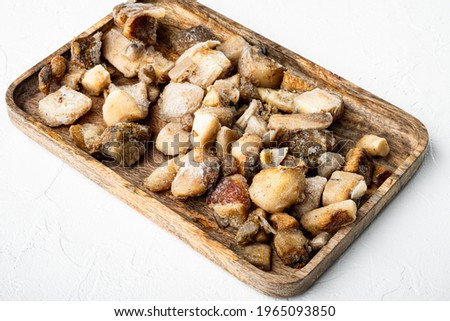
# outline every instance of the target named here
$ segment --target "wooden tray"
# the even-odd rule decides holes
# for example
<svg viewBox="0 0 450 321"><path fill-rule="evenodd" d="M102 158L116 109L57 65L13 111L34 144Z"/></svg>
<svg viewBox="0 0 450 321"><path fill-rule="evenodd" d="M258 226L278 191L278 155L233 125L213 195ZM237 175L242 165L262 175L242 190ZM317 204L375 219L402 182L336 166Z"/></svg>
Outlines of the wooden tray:
<svg viewBox="0 0 450 321"><path fill-rule="evenodd" d="M44 96L38 91L37 73L55 55L68 55L69 43L64 46L29 70L12 83L5 95L11 120L19 129L95 182L156 223L181 239L193 248L241 280L268 295L285 297L301 293L313 284L375 218L381 210L411 178L423 161L428 142L427 130L422 123L410 115L366 91L317 65L194 1L182 0L157 0L151 1L167 9L167 17L162 20L164 30L170 30L201 25L211 28L221 40L232 34L239 34L252 44L266 46L269 55L286 67L309 78L318 86L341 95L345 100L346 111L342 119L331 128L339 136L352 141L359 139L364 133L373 133L387 138L391 147L391 154L379 162L393 169L393 174L360 208L355 223L338 231L326 246L320 250L304 268L297 270L283 265L275 254L273 258L273 271L263 272L238 256L234 250L234 231L230 229L219 229L213 218L211 210L206 206L204 197L191 199L186 202L176 200L168 194L154 194L144 189L142 182L162 161L161 155L150 150L148 157L133 168L109 167L81 150L74 145L68 135L68 126L49 128L40 121L37 112L38 101ZM102 98L95 98L93 110L78 122L101 121ZM106 30L114 25L110 14L83 34L92 34L99 30Z"/></svg>

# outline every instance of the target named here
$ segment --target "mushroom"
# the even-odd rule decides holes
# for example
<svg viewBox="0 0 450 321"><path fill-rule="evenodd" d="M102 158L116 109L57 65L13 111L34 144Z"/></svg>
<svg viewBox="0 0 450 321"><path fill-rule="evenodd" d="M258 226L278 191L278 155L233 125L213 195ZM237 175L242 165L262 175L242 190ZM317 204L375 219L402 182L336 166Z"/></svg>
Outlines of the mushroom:
<svg viewBox="0 0 450 321"><path fill-rule="evenodd" d="M62 86L60 89L40 100L38 109L40 117L44 120L45 124L51 127L57 127L63 125L70 125L90 110L92 106L92 100L84 94L78 92L67 86Z"/></svg>
<svg viewBox="0 0 450 321"><path fill-rule="evenodd" d="M287 230L292 229L299 229L300 226L298 222L295 218L290 215L286 213L275 213L270 216L270 221L272 224L273 228L277 231Z"/></svg>
<svg viewBox="0 0 450 321"><path fill-rule="evenodd" d="M283 80L281 84L281 88L288 91L300 93L313 90L314 86L308 81L302 77L294 75L291 71L285 71L284 73Z"/></svg>
<svg viewBox="0 0 450 321"><path fill-rule="evenodd" d="M170 80L169 76L169 72L174 68L175 64L174 62L164 57L164 55L160 52L155 50L154 47L149 47L145 52L143 56L141 61L140 66L146 66L151 65L154 70L156 78L156 83L161 84L165 84Z"/></svg>
<svg viewBox="0 0 450 321"><path fill-rule="evenodd" d="M386 179L392 175L392 171L382 165L376 164L374 168L372 179L372 182L378 187L379 187L383 184Z"/></svg>
<svg viewBox="0 0 450 321"><path fill-rule="evenodd" d="M363 149L359 148L352 148L346 155L345 160L346 162L344 168L343 166L343 171L354 173L356 173L363 176L365 180L367 185L371 185L370 184L372 180L373 170L374 164L371 156L366 153Z"/></svg>
<svg viewBox="0 0 450 321"><path fill-rule="evenodd" d="M384 157L388 155L390 150L389 145L386 139L375 135L365 135L357 142L356 147L359 148L363 149L365 152L371 156L379 156Z"/></svg>
<svg viewBox="0 0 450 321"><path fill-rule="evenodd" d="M102 34L103 36L102 32L98 32L93 35L89 36L75 38L71 43L71 64L77 66L81 68L89 69L101 63Z"/></svg>
<svg viewBox="0 0 450 321"><path fill-rule="evenodd" d="M213 107L223 106L224 107L234 106L238 103L240 95L239 89L240 77L238 74L228 79L220 79L215 81L213 85L208 87L206 95L203 101L203 105Z"/></svg>
<svg viewBox="0 0 450 321"><path fill-rule="evenodd" d="M269 129L276 130L282 129L290 131L301 130L326 129L333 123L333 116L329 113L312 113L310 114L289 114L285 115L277 114L270 116L269 123Z"/></svg>
<svg viewBox="0 0 450 321"><path fill-rule="evenodd" d="M156 139L155 144L156 149L166 155L173 156L180 154L186 154L190 146L190 132L184 131L180 123L169 123L160 131Z"/></svg>
<svg viewBox="0 0 450 321"><path fill-rule="evenodd" d="M218 132L217 134L216 141L216 148L218 155L225 155L231 152L232 143L238 140L239 138L239 133L236 131L229 128L225 126L222 126Z"/></svg>
<svg viewBox="0 0 450 321"><path fill-rule="evenodd" d="M357 207L355 202L352 200L347 200L331 204L314 210L304 214L301 218L300 222L303 227L314 236L318 235L322 232L334 233L342 227L346 226L352 223L356 220Z"/></svg>
<svg viewBox="0 0 450 321"><path fill-rule="evenodd" d="M306 178L306 187L304 193L304 197L300 203L293 206L293 214L295 218L300 219L302 215L319 207L321 202L322 196L327 180L326 178L318 176Z"/></svg>
<svg viewBox="0 0 450 321"><path fill-rule="evenodd" d="M260 100L261 98L258 91L256 86L252 84L250 80L246 78L241 76L240 79L240 84L239 88L240 94L240 100L246 103L250 103L253 100Z"/></svg>
<svg viewBox="0 0 450 321"><path fill-rule="evenodd" d="M246 48L250 47L249 43L245 39L238 35L232 35L225 40L222 44L218 46L217 50L218 50L224 53L226 57L230 60L233 66L237 67L243 51Z"/></svg>
<svg viewBox="0 0 450 321"><path fill-rule="evenodd" d="M39 89L44 95L48 95L50 91L50 87L52 82L52 73L51 66L47 63L41 70L38 75L38 83Z"/></svg>
<svg viewBox="0 0 450 321"><path fill-rule="evenodd" d="M90 154L93 154L99 152L101 148L101 136L105 129L103 125L87 123L82 125L73 125L69 128L69 132L71 137L74 141L77 146Z"/></svg>
<svg viewBox="0 0 450 321"><path fill-rule="evenodd" d="M234 108L228 107L211 107L203 106L195 112L195 115L202 114L209 114L215 116L220 123L221 125L231 127L234 122L234 117L236 112Z"/></svg>
<svg viewBox="0 0 450 321"><path fill-rule="evenodd" d="M364 180L363 176L357 174L341 171L335 171L331 176L324 189L322 198L322 202L324 206L331 204L340 202L349 199L356 200L360 198L364 195L367 190L367 186Z"/></svg>
<svg viewBox="0 0 450 321"><path fill-rule="evenodd" d="M184 131L191 132L195 116L193 115L195 114L187 113L180 118L180 123L182 126L182 128Z"/></svg>
<svg viewBox="0 0 450 321"><path fill-rule="evenodd" d="M260 170L259 153L262 146L262 141L260 137L255 135L250 135L246 134L243 136L233 143L232 142L231 154L237 161L240 174L244 175L248 179L250 179Z"/></svg>
<svg viewBox="0 0 450 321"><path fill-rule="evenodd" d="M317 251L324 247L327 244L331 237L331 234L327 232L321 232L311 240L310 239L309 245L313 251Z"/></svg>
<svg viewBox="0 0 450 321"><path fill-rule="evenodd" d="M248 245L239 247L237 252L246 260L253 265L260 269L264 271L271 271L271 266L272 250L271 246L267 244L256 243Z"/></svg>
<svg viewBox="0 0 450 321"><path fill-rule="evenodd" d="M332 94L322 89L317 88L315 89L304 93L295 98L295 113L310 114L325 112L323 113L331 113L334 120L338 119L343 113L344 109L344 104L342 98L334 94Z"/></svg>
<svg viewBox="0 0 450 321"><path fill-rule="evenodd" d="M194 147L199 147L203 148L209 146L214 143L214 142L221 127L219 120L213 115L208 113L195 113L195 116L192 128L192 142Z"/></svg>
<svg viewBox="0 0 450 321"><path fill-rule="evenodd" d="M242 129L245 130L248 124L249 120L252 116L257 115L258 111L262 108L262 103L258 100L252 100L250 104L240 118L236 121L236 125Z"/></svg>
<svg viewBox="0 0 450 321"><path fill-rule="evenodd" d="M259 51L257 47L245 47L242 51L241 57L240 57L238 66L239 73L244 77L250 80L251 83L258 87L273 88L277 88L280 86L283 76L283 67L272 59L266 56Z"/></svg>
<svg viewBox="0 0 450 321"><path fill-rule="evenodd" d="M245 130L245 133L250 134L254 134L260 137L262 137L268 132L268 128L267 123L262 117L254 115L249 118L247 126Z"/></svg>
<svg viewBox="0 0 450 321"><path fill-rule="evenodd" d="M262 168L277 167L281 164L286 157L288 152L288 148L284 147L286 148L281 148L263 149L260 154L260 159ZM290 167L294 167L296 166L292 166Z"/></svg>
<svg viewBox="0 0 450 321"><path fill-rule="evenodd" d="M305 188L305 177L301 170L297 168L287 168L280 166L276 168L268 168L261 171L255 176L249 190L250 196L254 203L261 208L270 213L275 213L282 212L296 203L303 192Z"/></svg>
<svg viewBox="0 0 450 321"><path fill-rule="evenodd" d="M284 159L281 163L282 166L286 167L295 168L299 168L306 176L306 174L308 171L308 165L301 159L291 155L287 154Z"/></svg>
<svg viewBox="0 0 450 321"><path fill-rule="evenodd" d="M233 175L222 178L207 200L207 203L221 219L227 221L232 226L238 228L246 221L251 204L250 197L249 199L248 185L245 177L239 174Z"/></svg>
<svg viewBox="0 0 450 321"><path fill-rule="evenodd" d="M144 180L144 186L153 192L159 192L163 191L170 190L172 183L176 176L180 168L183 164L178 157L176 157L169 160L154 170L149 177Z"/></svg>
<svg viewBox="0 0 450 321"><path fill-rule="evenodd" d="M87 70L82 79L81 83L83 87L89 95L98 96L106 88L110 85L111 81L109 72L101 65L94 66L94 68Z"/></svg>
<svg viewBox="0 0 450 321"><path fill-rule="evenodd" d="M267 215L265 211L259 208L250 213L247 219L243 225L239 229L236 235L236 242L240 245L245 245L254 241L258 242L258 239L262 239L258 234L266 234L267 237L263 240L268 240L268 234L270 233L274 234L275 230L272 228L267 220Z"/></svg>
<svg viewBox="0 0 450 321"><path fill-rule="evenodd" d="M318 160L318 166L317 171L318 175L326 178L327 180L332 174L332 173L338 170L344 165L345 161L344 157L341 155L337 153L330 152L326 152L321 155Z"/></svg>
<svg viewBox="0 0 450 321"><path fill-rule="evenodd" d="M237 161L236 160L232 155L228 154L224 154L221 166L221 170L224 177L233 175L239 172Z"/></svg>
<svg viewBox="0 0 450 321"><path fill-rule="evenodd" d="M190 159L184 163L184 166L180 168L171 185L171 191L174 196L178 198L183 198L200 196L206 193L207 190L216 183L220 173L220 163L217 158L209 157L200 161L196 161L194 155L194 159Z"/></svg>
<svg viewBox="0 0 450 321"><path fill-rule="evenodd" d="M287 113L295 113L295 102L294 104L295 98L300 95L284 90L276 90L268 88L257 88L257 89L262 101L268 104L275 106L280 110Z"/></svg>
<svg viewBox="0 0 450 321"><path fill-rule="evenodd" d="M86 71L86 69L85 68L81 68L73 65L69 65L68 69L61 81L61 85L63 86L67 86L75 90L79 90L79 84L81 81Z"/></svg>
<svg viewBox="0 0 450 321"><path fill-rule="evenodd" d="M150 131L148 126L141 125L133 123L119 123L106 129L102 135L102 150L103 154L114 159L116 163L122 166L131 166L137 162L144 154L146 150L145 143L150 139Z"/></svg>
<svg viewBox="0 0 450 321"><path fill-rule="evenodd" d="M68 63L66 59L64 57L60 56L56 56L52 58L50 65L53 78L59 82L65 75L68 68Z"/></svg>
<svg viewBox="0 0 450 321"><path fill-rule="evenodd" d="M294 268L302 268L308 263L310 259L308 245L308 240L298 228L291 228L293 229L279 230L274 237L274 246L277 253L283 263Z"/></svg>
<svg viewBox="0 0 450 321"><path fill-rule="evenodd" d="M169 72L168 75L171 80L175 82L182 82L186 80L193 72L197 67L197 66L194 62L190 57L187 57L179 63L174 66Z"/></svg>

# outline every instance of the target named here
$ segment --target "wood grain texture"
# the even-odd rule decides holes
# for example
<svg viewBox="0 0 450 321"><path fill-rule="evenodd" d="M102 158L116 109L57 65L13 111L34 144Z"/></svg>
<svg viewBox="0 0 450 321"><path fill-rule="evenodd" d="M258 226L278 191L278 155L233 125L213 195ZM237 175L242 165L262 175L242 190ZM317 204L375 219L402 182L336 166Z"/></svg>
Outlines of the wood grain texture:
<svg viewBox="0 0 450 321"><path fill-rule="evenodd" d="M222 40L233 34L239 34L252 44L266 46L268 54L294 73L302 75L318 86L340 95L344 98L346 109L343 117L331 129L348 143L342 146L345 153L363 134L370 133L385 137L390 142L391 154L379 162L393 170L393 175L361 206L355 223L338 231L326 246L320 250L304 268L297 270L283 265L277 256L273 254L273 271L263 272L236 255L234 239L235 230L218 228L211 211L205 204L204 197L194 198L185 202L173 198L170 193L154 194L144 188L143 181L165 158L149 144L148 153L136 167L122 168L107 162L101 162L76 147L70 139L67 126L49 128L40 121L37 111L38 101L44 97L38 90L37 73L54 55L68 54L69 43L29 70L11 84L6 95L9 115L13 123L22 131L95 182L153 221L172 233L241 280L268 295L285 297L304 292L325 271L376 217L384 206L390 201L411 178L422 162L428 142L427 130L418 120L394 106L336 75L194 1L182 0L177 1L157 0L149 1L167 8L167 17L163 19L160 35L161 45L159 49L172 58L177 57L164 44L164 37L172 31L201 24L213 30L218 38ZM101 122L102 98L94 98L92 111L80 119L78 123ZM109 14L83 34L92 34L99 30L106 30L114 25Z"/></svg>

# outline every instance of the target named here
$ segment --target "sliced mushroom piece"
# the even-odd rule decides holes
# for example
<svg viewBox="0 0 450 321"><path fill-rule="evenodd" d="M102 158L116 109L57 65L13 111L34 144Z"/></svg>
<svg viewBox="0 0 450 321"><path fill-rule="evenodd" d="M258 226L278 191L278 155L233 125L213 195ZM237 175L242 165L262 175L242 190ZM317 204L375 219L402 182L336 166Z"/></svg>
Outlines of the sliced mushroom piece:
<svg viewBox="0 0 450 321"><path fill-rule="evenodd" d="M277 167L283 162L286 157L288 152L288 148L286 147L284 148L279 148L265 149L261 151L260 156L260 157L262 168Z"/></svg>
<svg viewBox="0 0 450 321"><path fill-rule="evenodd" d="M364 180L363 176L357 174L341 171L335 171L331 176L329 180L325 186L323 193L322 202L324 206L335 203L350 199L356 200L360 198L364 195L367 190L367 186Z"/></svg>
<svg viewBox="0 0 450 321"><path fill-rule="evenodd" d="M231 127L234 121L234 117L236 112L234 108L228 107L209 107L203 106L195 112L195 115L202 114L209 114L215 116L218 120L222 126L226 126Z"/></svg>
<svg viewBox="0 0 450 321"><path fill-rule="evenodd" d="M274 238L274 246L277 253L280 258L284 264L290 266L294 268L302 268L309 262L310 258L308 251L308 240L299 229L291 229L287 230L284 230L277 233Z"/></svg>
<svg viewBox="0 0 450 321"><path fill-rule="evenodd" d="M249 118L247 126L245 130L245 133L250 134L254 134L260 137L263 137L266 132L268 132L268 127L267 123L262 117L253 115Z"/></svg>
<svg viewBox="0 0 450 321"><path fill-rule="evenodd" d="M213 107L220 107L218 106L228 107L237 105L240 96L239 87L240 75L236 75L230 78L224 79L216 80L213 85L207 88L207 93L203 101L203 105Z"/></svg>
<svg viewBox="0 0 450 321"><path fill-rule="evenodd" d="M297 76L293 74L293 73L289 71L285 71L284 73L283 80L281 84L281 88L288 91L300 93L313 90L314 86L308 81L303 77Z"/></svg>
<svg viewBox="0 0 450 321"><path fill-rule="evenodd" d="M153 192L160 192L170 190L172 183L176 176L180 168L183 164L181 162L178 157L176 157L169 160L154 170L150 176L144 180L144 186Z"/></svg>
<svg viewBox="0 0 450 321"><path fill-rule="evenodd" d="M133 123L120 123L107 128L102 135L102 150L103 154L114 159L116 163L122 166L131 166L137 162L144 154L146 150L146 142L148 142L150 137L150 131L148 126L141 125Z"/></svg>
<svg viewBox="0 0 450 321"><path fill-rule="evenodd" d="M190 132L184 131L180 123L169 123L160 131L156 139L155 144L156 149L166 155L173 156L180 154L186 154L190 147Z"/></svg>
<svg viewBox="0 0 450 321"><path fill-rule="evenodd" d="M344 109L344 104L342 98L334 94L332 94L322 89L317 88L313 90L302 94L295 98L295 112L305 114L312 114L324 112L325 113L331 113L334 120L338 119L343 113Z"/></svg>
<svg viewBox="0 0 450 321"><path fill-rule="evenodd" d="M389 145L386 139L375 135L365 135L357 142L356 147L359 148L363 149L365 152L371 156L379 156L384 157L388 155L390 150Z"/></svg>
<svg viewBox="0 0 450 321"><path fill-rule="evenodd" d="M182 82L186 80L193 72L197 67L197 66L194 62L190 57L186 57L184 60L177 64L169 71L168 75L172 81L177 82Z"/></svg>
<svg viewBox="0 0 450 321"><path fill-rule="evenodd" d="M187 114L193 114L198 108L199 110L204 94L203 89L195 85L188 83L179 83L171 82L164 88L157 106L155 106L157 110L156 112L164 121L171 122L179 122L181 117Z"/></svg>
<svg viewBox="0 0 450 321"><path fill-rule="evenodd" d="M169 43L172 48L180 55L193 46L199 43L204 42L210 40L218 40L214 33L208 28L202 25L199 25L194 27L176 32L171 33L169 39Z"/></svg>
<svg viewBox="0 0 450 321"><path fill-rule="evenodd" d="M111 64L127 78L132 78L138 75L144 53L143 47L141 47L137 42L132 42L128 39L118 30L114 28L110 28L103 36L102 54Z"/></svg>
<svg viewBox="0 0 450 321"><path fill-rule="evenodd" d="M326 178L318 176L314 177L306 178L306 187L304 193L304 199L298 204L293 207L293 214L295 218L300 219L302 216L304 214L318 208L321 202L323 192L327 182Z"/></svg>
<svg viewBox="0 0 450 321"><path fill-rule="evenodd" d="M139 3L129 2L127 3L123 3L118 5L113 8L113 15L114 21L117 26L121 28L125 25L126 21L131 17L136 14L145 13L154 18L159 19L164 18L166 12L164 8L155 5L150 3Z"/></svg>
<svg viewBox="0 0 450 321"><path fill-rule="evenodd" d="M267 214L263 209L258 208L249 214L247 219L243 225L239 229L236 235L236 240L239 245L244 245L253 242L259 242L264 243L268 241L270 234L276 234L276 231L272 227L267 220Z"/></svg>
<svg viewBox="0 0 450 321"><path fill-rule="evenodd" d="M286 213L275 213L270 216L270 222L271 222L274 229L278 232L279 232L286 230L295 229L299 229L300 226L298 221L293 217L290 215Z"/></svg>
<svg viewBox="0 0 450 321"><path fill-rule="evenodd" d="M69 132L71 137L74 141L77 146L90 154L100 152L101 146L101 136L105 129L103 125L87 123L82 125L73 125L69 128Z"/></svg>
<svg viewBox="0 0 450 321"><path fill-rule="evenodd" d="M259 155L260 150L262 146L262 141L260 137L255 135L250 135L246 134L232 144L231 154L237 161L239 169L239 173L250 179L258 172L260 168Z"/></svg>
<svg viewBox="0 0 450 321"><path fill-rule="evenodd" d="M327 244L331 237L331 234L327 232L322 232L316 236L311 240L310 239L309 245L313 251L317 251L324 247Z"/></svg>
<svg viewBox="0 0 450 321"><path fill-rule="evenodd" d="M305 177L301 170L297 168L286 168L281 166L276 168L270 168L264 169L255 176L249 190L250 196L254 203L261 208L270 213L277 213L282 212L296 203L303 192L305 188Z"/></svg>
<svg viewBox="0 0 450 321"><path fill-rule="evenodd" d="M50 63L52 75L55 80L59 82L65 75L68 68L68 63L66 59L64 57L60 56L54 56L56 57L52 58L51 63Z"/></svg>
<svg viewBox="0 0 450 321"><path fill-rule="evenodd" d="M142 58L141 65L150 65L154 68L156 79L157 84L166 84L170 80L169 76L169 72L174 68L175 64L174 62L166 58L161 52L157 51L152 47L149 47L146 51Z"/></svg>
<svg viewBox="0 0 450 321"><path fill-rule="evenodd" d="M52 77L52 73L51 66L48 64L43 67L39 73L38 76L39 89L44 95L48 95L50 91L50 87L53 79Z"/></svg>
<svg viewBox="0 0 450 321"><path fill-rule="evenodd" d="M63 125L70 125L90 110L92 106L92 100L84 94L78 92L67 86L62 86L60 89L39 101L38 109L40 117L44 120L45 124L51 127L57 127Z"/></svg>
<svg viewBox="0 0 450 321"><path fill-rule="evenodd" d="M243 51L246 48L250 47L249 43L245 39L238 35L232 35L225 40L216 50L222 51L235 67L237 67Z"/></svg>
<svg viewBox="0 0 450 321"><path fill-rule="evenodd" d="M372 182L378 187L380 187L384 182L384 181L392 175L392 171L382 165L376 164L374 168L374 170L372 178Z"/></svg>
<svg viewBox="0 0 450 321"><path fill-rule="evenodd" d="M241 76L240 79L240 87L239 85L240 97L241 101L246 102L244 103L249 103L253 100L260 100L261 98L258 91L256 86L252 84L250 80L246 78Z"/></svg>
<svg viewBox="0 0 450 321"><path fill-rule="evenodd" d="M334 233L342 227L346 226L352 223L356 220L357 207L355 202L352 200L346 200L341 202L336 203L314 210L303 215L300 221L301 225L314 236L318 235L322 232Z"/></svg>
<svg viewBox="0 0 450 321"><path fill-rule="evenodd" d="M207 200L207 204L214 210L217 215L226 220L229 221L231 226L238 228L246 221L251 204L248 191L248 185L245 177L239 174L233 175L222 178Z"/></svg>
<svg viewBox="0 0 450 321"><path fill-rule="evenodd" d="M371 185L370 184L372 180L373 170L374 164L371 156L366 153L363 149L359 148L352 148L346 155L345 160L346 162L344 168L343 166L343 171L354 173L356 173L363 176L367 185Z"/></svg>
<svg viewBox="0 0 450 321"><path fill-rule="evenodd" d="M61 81L61 85L63 86L67 86L75 90L79 90L79 84L81 81L86 71L86 69L77 67L72 65L70 65L68 70L64 76Z"/></svg>
<svg viewBox="0 0 450 321"><path fill-rule="evenodd" d="M283 76L283 67L272 59L259 52L258 47L247 47L242 50L242 53L239 62L239 66L238 68L240 75L250 80L256 87L277 88L280 86Z"/></svg>
<svg viewBox="0 0 450 321"><path fill-rule="evenodd" d="M101 63L102 36L102 32L98 32L93 35L84 37L79 37L72 40L71 45L71 64L76 65L81 68L89 69Z"/></svg>
<svg viewBox="0 0 450 321"><path fill-rule="evenodd" d="M238 132L229 128L223 125L217 134L216 141L216 148L218 155L225 155L231 152L232 143L233 143L238 140L240 136Z"/></svg>
<svg viewBox="0 0 450 321"><path fill-rule="evenodd" d="M256 219L252 218L249 214L249 217L242 225L239 229L236 235L236 242L240 245L245 245L250 243L253 242L255 236L256 236L260 229L260 222Z"/></svg>
<svg viewBox="0 0 450 321"><path fill-rule="evenodd" d="M227 75L231 68L231 63L222 52L216 50L210 49L206 49L196 53L194 56L190 57L197 66L193 72L188 76L188 80L192 83L197 85L204 89L213 84L217 79L222 78Z"/></svg>
<svg viewBox="0 0 450 321"><path fill-rule="evenodd" d="M321 155L318 160L318 166L317 171L318 175L326 178L327 180L332 174L332 173L340 169L344 165L345 161L344 157L341 155L337 153L330 152L326 152Z"/></svg>
<svg viewBox="0 0 450 321"><path fill-rule="evenodd" d="M308 171L308 165L301 159L294 156L288 154L281 163L282 166L292 168L299 168L306 176L306 174Z"/></svg>
<svg viewBox="0 0 450 321"><path fill-rule="evenodd" d="M221 127L219 120L214 115L207 113L195 113L194 123L192 129L192 142L194 147L198 147L202 148L207 147L213 144Z"/></svg>
<svg viewBox="0 0 450 321"><path fill-rule="evenodd" d="M241 247L238 249L238 253L246 260L253 265L260 269L264 271L270 271L271 267L272 249L270 245L257 243Z"/></svg>
<svg viewBox="0 0 450 321"><path fill-rule="evenodd" d="M185 162L184 166L179 170L171 186L171 191L174 196L179 198L183 198L200 196L206 193L208 189L216 183L220 173L220 162L216 159L206 159L200 162L191 159Z"/></svg>
<svg viewBox="0 0 450 321"><path fill-rule="evenodd" d="M136 13L128 17L128 18L123 26L123 35L129 39L133 39L141 41L147 45L155 45L157 41L157 36L158 20L151 14L141 11L143 12Z"/></svg>
<svg viewBox="0 0 450 321"><path fill-rule="evenodd" d="M93 68L89 70L87 70L82 79L81 83L83 87L89 95L98 96L106 88L110 85L111 81L110 74L102 65L98 65Z"/></svg>
<svg viewBox="0 0 450 321"><path fill-rule="evenodd" d="M262 101L268 104L275 106L280 110L287 113L295 113L295 102L294 104L295 98L299 95L283 90L276 90L268 88L259 88L257 89Z"/></svg>
<svg viewBox="0 0 450 321"><path fill-rule="evenodd" d="M285 115L277 114L270 116L269 123L269 128L273 130L278 130L282 129L290 131L303 130L325 129L329 127L333 121L333 116L329 113L313 113L311 114L291 114Z"/></svg>
<svg viewBox="0 0 450 321"><path fill-rule="evenodd" d="M192 58L198 53L205 50L213 49L219 45L220 45L220 41L213 40L209 40L204 42L196 44L187 50L177 59L176 64L178 64L182 61L188 57Z"/></svg>
<svg viewBox="0 0 450 321"><path fill-rule="evenodd" d="M250 104L240 118L236 121L236 125L242 129L245 130L248 124L249 119L253 116L257 114L259 110L263 108L261 101L257 100L252 100Z"/></svg>

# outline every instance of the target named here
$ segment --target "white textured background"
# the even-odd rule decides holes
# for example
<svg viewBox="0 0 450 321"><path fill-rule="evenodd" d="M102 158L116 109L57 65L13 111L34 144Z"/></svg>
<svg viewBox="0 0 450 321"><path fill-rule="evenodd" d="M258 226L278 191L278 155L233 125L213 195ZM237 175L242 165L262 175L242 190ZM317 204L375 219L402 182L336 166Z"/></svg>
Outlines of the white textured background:
<svg viewBox="0 0 450 321"><path fill-rule="evenodd" d="M223 1L201 0L207 5L397 105L418 118L428 127L431 139L429 152L422 167L410 183L363 234L308 292L293 299L306 300L338 299L363 300L450 299L450 146L450 0L399 0L395 1L339 0L322 1L286 0L231 0ZM0 300L149 300L170 299L259 300L268 298L242 283L72 169L12 126L2 102L0 117ZM30 1L11 0L2 2L0 13L0 94L4 94L8 85L24 71L107 14L117 2L112 0Z"/></svg>

